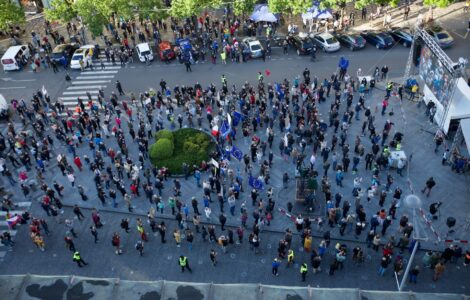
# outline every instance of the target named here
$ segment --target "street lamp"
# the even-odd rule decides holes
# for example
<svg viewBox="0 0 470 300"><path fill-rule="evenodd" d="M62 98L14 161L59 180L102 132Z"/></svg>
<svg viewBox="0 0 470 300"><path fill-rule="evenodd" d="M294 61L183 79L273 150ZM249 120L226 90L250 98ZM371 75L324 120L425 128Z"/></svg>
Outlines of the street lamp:
<svg viewBox="0 0 470 300"><path fill-rule="evenodd" d="M412 209L413 213L412 218L414 231L413 229L413 238L415 242L414 246L405 271L402 280L400 284L398 278L397 272L395 275L399 292L403 291L405 284L409 274L409 272L413 263L415 255L419 246L419 241L426 241L428 238L419 236L418 226L416 226L418 222L416 216L416 210L421 208L422 202L420 198L413 194L409 194L411 195L406 196L404 200L404 205Z"/></svg>

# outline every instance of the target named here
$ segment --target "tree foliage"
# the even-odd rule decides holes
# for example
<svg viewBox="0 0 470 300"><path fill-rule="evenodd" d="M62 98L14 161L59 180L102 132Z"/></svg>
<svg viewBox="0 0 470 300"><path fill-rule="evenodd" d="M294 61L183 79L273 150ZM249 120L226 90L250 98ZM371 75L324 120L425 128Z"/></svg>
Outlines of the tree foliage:
<svg viewBox="0 0 470 300"><path fill-rule="evenodd" d="M294 1L286 0L268 0L268 4L269 10L273 13L287 13L285 12L291 13L295 15L307 12L307 11L311 6L312 8L312 1L310 0L298 0Z"/></svg>
<svg viewBox="0 0 470 300"><path fill-rule="evenodd" d="M438 7L443 8L448 6L454 2L451 0L424 0L423 3L425 6L434 7Z"/></svg>
<svg viewBox="0 0 470 300"><path fill-rule="evenodd" d="M186 18L195 15L199 14L203 9L212 8L219 8L224 4L224 0L171 0L171 6L169 12L171 16L179 18Z"/></svg>
<svg viewBox="0 0 470 300"><path fill-rule="evenodd" d="M140 18L144 19L157 20L166 18L169 14L166 8L161 0L131 0L131 6L136 9L136 12Z"/></svg>
<svg viewBox="0 0 470 300"><path fill-rule="evenodd" d="M234 0L233 5L233 11L235 15L239 16L244 14L245 13L249 13L253 11L255 3L255 0Z"/></svg>
<svg viewBox="0 0 470 300"><path fill-rule="evenodd" d="M99 36L103 32L103 27L107 25L111 12L109 7L105 1L85 0L77 0L73 3L78 15L82 18L83 23L86 24L89 30L94 37Z"/></svg>
<svg viewBox="0 0 470 300"><path fill-rule="evenodd" d="M74 4L73 0L53 0L50 4L50 9L45 9L45 13L46 19L53 21L60 21L66 23L70 21L77 16L77 13Z"/></svg>
<svg viewBox="0 0 470 300"><path fill-rule="evenodd" d="M23 9L11 1L9 0L0 0L0 30L6 30L12 25L19 25L25 23L25 15Z"/></svg>

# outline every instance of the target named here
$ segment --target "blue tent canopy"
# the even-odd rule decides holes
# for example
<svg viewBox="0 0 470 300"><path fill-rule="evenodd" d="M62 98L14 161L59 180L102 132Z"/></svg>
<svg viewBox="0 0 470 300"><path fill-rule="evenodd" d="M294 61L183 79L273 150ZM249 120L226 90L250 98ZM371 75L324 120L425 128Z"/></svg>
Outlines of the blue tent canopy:
<svg viewBox="0 0 470 300"><path fill-rule="evenodd" d="M318 19L329 19L333 18L333 14L332 16L330 9L320 9L320 2L314 0L312 4L312 7L307 10L307 12L302 14L302 18L305 22L305 20Z"/></svg>
<svg viewBox="0 0 470 300"><path fill-rule="evenodd" d="M278 20L278 16L270 12L268 6L265 4L259 4L257 5L256 5L253 12L250 17L251 20L255 22L277 22Z"/></svg>

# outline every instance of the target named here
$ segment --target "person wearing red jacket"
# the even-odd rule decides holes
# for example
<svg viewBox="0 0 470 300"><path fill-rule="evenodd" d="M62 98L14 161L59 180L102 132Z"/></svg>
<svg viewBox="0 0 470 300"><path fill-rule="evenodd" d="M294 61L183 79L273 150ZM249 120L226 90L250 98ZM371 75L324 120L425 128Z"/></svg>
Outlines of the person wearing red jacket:
<svg viewBox="0 0 470 300"><path fill-rule="evenodd" d="M74 158L74 162L77 167L81 172L83 167L81 160L79 156L77 156Z"/></svg>

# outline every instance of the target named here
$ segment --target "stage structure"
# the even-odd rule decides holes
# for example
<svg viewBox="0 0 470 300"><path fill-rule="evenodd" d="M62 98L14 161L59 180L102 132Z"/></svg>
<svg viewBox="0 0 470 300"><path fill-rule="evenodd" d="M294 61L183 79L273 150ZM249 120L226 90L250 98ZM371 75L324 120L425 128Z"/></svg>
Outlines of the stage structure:
<svg viewBox="0 0 470 300"><path fill-rule="evenodd" d="M459 63L454 63L441 48L433 38L428 34L424 28L417 26L414 29L414 35L404 76L405 81L414 74L418 74L424 84L420 91L424 93L424 100L426 104L432 100L436 106L436 112L434 116L434 120L438 126L438 131L447 134L449 129L450 121L453 117L452 114L455 107L452 105L455 100L454 95L458 81L464 71L465 64ZM417 72L411 72L414 67Z"/></svg>

